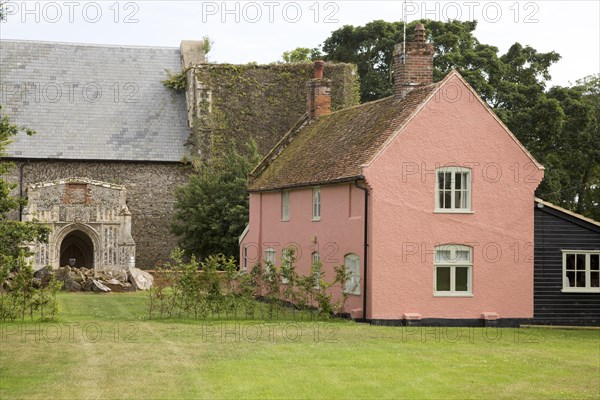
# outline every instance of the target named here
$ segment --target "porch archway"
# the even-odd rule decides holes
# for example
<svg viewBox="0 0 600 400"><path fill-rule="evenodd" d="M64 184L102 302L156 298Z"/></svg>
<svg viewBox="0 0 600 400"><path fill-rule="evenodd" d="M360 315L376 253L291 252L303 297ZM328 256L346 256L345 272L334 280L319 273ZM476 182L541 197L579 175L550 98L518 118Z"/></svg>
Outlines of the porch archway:
<svg viewBox="0 0 600 400"><path fill-rule="evenodd" d="M94 245L90 237L85 233L80 230L75 230L66 235L66 236L62 241L60 247L60 266L70 265L76 267L94 268L95 263L94 254Z"/></svg>

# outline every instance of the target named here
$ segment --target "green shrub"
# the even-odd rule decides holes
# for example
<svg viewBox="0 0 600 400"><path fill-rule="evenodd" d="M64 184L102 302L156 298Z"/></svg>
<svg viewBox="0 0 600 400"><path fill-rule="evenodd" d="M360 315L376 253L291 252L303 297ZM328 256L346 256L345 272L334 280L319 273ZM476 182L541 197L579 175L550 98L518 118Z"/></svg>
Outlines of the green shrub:
<svg viewBox="0 0 600 400"><path fill-rule="evenodd" d="M335 279L331 282L325 281L320 261L313 263L310 275L301 277L296 271L296 261L293 249L285 249L280 268L269 262L264 265L260 262L256 263L250 272L238 271L238 266L234 257L227 257L222 254L209 256L199 264L193 256L190 261L184 261L182 249L176 249L171 255L173 262L165 264L159 271L160 279L156 279L154 287L148 292L148 318L209 318L238 317L255 318L258 310L264 319L275 319L282 313L290 312L295 319L297 310L302 311L302 316L307 315L311 318L328 318L335 313L341 312L348 295L344 293L341 301L334 304L332 289L339 284L343 293L343 286L348 277L344 266L335 267ZM260 301L266 303L260 307Z"/></svg>
<svg viewBox="0 0 600 400"><path fill-rule="evenodd" d="M53 275L48 282L40 282L36 283L34 280L34 272L30 263L26 262L24 252L23 252L17 262L14 272L9 271L16 265L4 264L0 265L0 320L5 321L18 319L25 320L26 315L33 321L36 317L41 321L50 321L55 320L59 312L56 300L56 294L63 284L55 280Z"/></svg>

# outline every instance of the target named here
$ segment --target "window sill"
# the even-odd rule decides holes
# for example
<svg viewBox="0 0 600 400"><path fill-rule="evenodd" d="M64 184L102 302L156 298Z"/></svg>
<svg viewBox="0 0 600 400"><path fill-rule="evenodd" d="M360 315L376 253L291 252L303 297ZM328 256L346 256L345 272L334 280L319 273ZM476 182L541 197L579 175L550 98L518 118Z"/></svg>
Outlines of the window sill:
<svg viewBox="0 0 600 400"><path fill-rule="evenodd" d="M600 292L600 288L564 288L560 291L563 293L586 293L599 294Z"/></svg>
<svg viewBox="0 0 600 400"><path fill-rule="evenodd" d="M433 296L436 297L445 297L464 298L471 298L475 296L471 293L472 294L464 293L466 294L458 293L443 293L439 292L441 293L434 293Z"/></svg>
<svg viewBox="0 0 600 400"><path fill-rule="evenodd" d="M354 293L345 292L343 293L347 295L360 296L360 293Z"/></svg>
<svg viewBox="0 0 600 400"><path fill-rule="evenodd" d="M470 210L462 210L442 209L437 209L433 211L435 212L433 213L440 214L474 214L474 212Z"/></svg>
<svg viewBox="0 0 600 400"><path fill-rule="evenodd" d="M281 219L280 222L289 222L289 219Z"/></svg>
<svg viewBox="0 0 600 400"><path fill-rule="evenodd" d="M318 222L322 219L318 218L313 218L312 217L311 222Z"/></svg>

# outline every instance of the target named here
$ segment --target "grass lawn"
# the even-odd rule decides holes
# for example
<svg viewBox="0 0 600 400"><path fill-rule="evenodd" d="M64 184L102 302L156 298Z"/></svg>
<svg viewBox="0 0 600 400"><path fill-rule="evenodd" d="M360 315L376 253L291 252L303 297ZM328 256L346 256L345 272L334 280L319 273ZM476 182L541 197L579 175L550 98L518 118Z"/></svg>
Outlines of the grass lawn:
<svg viewBox="0 0 600 400"><path fill-rule="evenodd" d="M324 322L224 320L197 321L193 320L146 320L145 293L100 295L88 294L60 294L61 315L58 323L3 323L0 327L0 399L35 398L88 398L92 399L125 398L435 398L441 399L496 398L600 398L600 330L494 329L464 328L408 328L378 327L346 321Z"/></svg>

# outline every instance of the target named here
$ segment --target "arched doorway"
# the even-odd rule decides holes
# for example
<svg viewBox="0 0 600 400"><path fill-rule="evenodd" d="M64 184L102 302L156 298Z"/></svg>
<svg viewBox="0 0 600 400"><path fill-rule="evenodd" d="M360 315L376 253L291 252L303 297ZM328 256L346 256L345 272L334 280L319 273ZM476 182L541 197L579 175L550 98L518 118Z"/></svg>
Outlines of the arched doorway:
<svg viewBox="0 0 600 400"><path fill-rule="evenodd" d="M79 230L75 230L67 235L63 240L60 247L60 266L71 265L71 261L75 259L73 267L79 267L94 268L94 246L92 241L87 234Z"/></svg>

